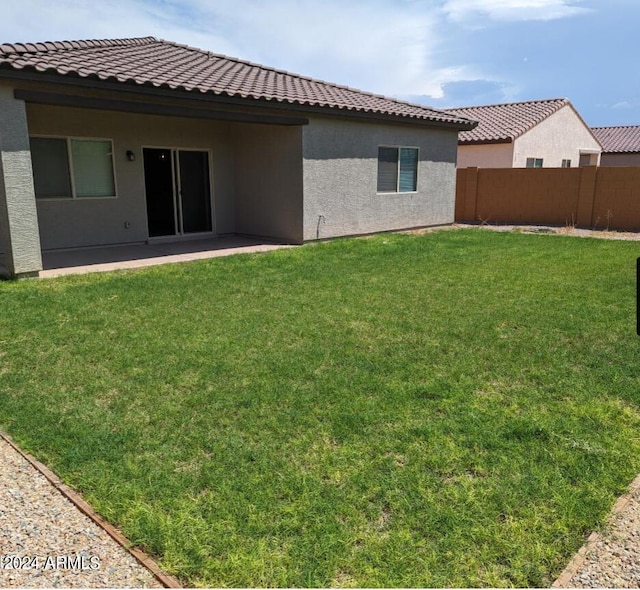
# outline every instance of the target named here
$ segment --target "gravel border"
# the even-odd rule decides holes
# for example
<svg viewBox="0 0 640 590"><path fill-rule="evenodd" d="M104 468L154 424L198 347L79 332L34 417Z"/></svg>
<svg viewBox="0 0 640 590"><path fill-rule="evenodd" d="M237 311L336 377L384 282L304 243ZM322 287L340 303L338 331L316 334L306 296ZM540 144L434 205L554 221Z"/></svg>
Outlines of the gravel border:
<svg viewBox="0 0 640 590"><path fill-rule="evenodd" d="M552 588L640 588L640 475L629 486L629 492L618 499L611 513L607 525L601 533L593 532L585 544L574 557L563 572L553 584Z"/></svg>
<svg viewBox="0 0 640 590"><path fill-rule="evenodd" d="M450 227L457 228L479 228L502 232L508 232L534 234L543 234L576 237L586 237L602 239L640 241L640 233L636 232L585 229L572 226L521 225L511 224L498 225L482 224L472 224L456 223Z"/></svg>
<svg viewBox="0 0 640 590"><path fill-rule="evenodd" d="M176 579L164 573L148 556L133 547L117 529L102 519L79 495L64 484L45 466L19 449L8 436L0 432L0 568L0 587L24 587L111 588L134 587L147 588L182 587Z"/></svg>

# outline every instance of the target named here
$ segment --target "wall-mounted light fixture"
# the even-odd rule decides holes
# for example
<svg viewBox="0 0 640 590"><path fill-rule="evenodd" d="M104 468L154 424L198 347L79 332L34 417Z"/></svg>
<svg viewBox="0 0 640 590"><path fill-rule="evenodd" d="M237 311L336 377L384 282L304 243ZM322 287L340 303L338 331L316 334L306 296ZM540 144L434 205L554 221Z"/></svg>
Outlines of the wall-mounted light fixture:
<svg viewBox="0 0 640 590"><path fill-rule="evenodd" d="M127 160L132 162L136 160L135 154L133 151L129 150L127 150L126 153Z"/></svg>

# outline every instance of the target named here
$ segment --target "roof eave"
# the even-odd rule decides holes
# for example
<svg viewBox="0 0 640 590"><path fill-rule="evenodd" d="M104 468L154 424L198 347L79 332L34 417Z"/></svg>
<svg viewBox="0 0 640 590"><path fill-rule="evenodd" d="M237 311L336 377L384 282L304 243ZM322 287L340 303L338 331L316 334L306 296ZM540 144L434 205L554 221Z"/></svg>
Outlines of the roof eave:
<svg viewBox="0 0 640 590"><path fill-rule="evenodd" d="M133 81L122 82L113 80L103 80L94 75L83 77L73 73L61 74L54 71L39 72L33 69L19 70L0 63L0 79L32 82L79 87L85 89L117 91L168 98L185 98L219 104L305 112L368 120L379 122L383 121L414 125L448 128L460 131L470 131L478 125L476 121L458 119L452 121L394 114L368 110L356 110L352 108L309 104L271 99L242 97L180 88L173 89L167 86L154 86L150 84L139 84Z"/></svg>
<svg viewBox="0 0 640 590"><path fill-rule="evenodd" d="M469 140L459 139L458 143L460 146L469 145L485 145L506 144L510 144L514 142L514 138L495 138L497 139L475 140Z"/></svg>

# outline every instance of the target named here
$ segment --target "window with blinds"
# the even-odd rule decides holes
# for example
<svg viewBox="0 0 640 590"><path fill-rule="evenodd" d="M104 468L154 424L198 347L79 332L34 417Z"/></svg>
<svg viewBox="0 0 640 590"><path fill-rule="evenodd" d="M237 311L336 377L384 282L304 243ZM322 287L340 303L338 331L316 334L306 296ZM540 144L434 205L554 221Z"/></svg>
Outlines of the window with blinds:
<svg viewBox="0 0 640 590"><path fill-rule="evenodd" d="M64 198L116 197L113 164L113 150L111 140L31 137L30 144L33 174L36 197L40 199Z"/></svg>
<svg viewBox="0 0 640 590"><path fill-rule="evenodd" d="M66 139L54 138L41 138L31 137L30 146L35 193L36 197L44 199L53 198L71 198L72 195L67 144Z"/></svg>
<svg viewBox="0 0 640 590"><path fill-rule="evenodd" d="M417 189L417 180L418 148L400 147L392 147L380 146L378 149L378 167L377 192L383 193L394 192L415 192Z"/></svg>

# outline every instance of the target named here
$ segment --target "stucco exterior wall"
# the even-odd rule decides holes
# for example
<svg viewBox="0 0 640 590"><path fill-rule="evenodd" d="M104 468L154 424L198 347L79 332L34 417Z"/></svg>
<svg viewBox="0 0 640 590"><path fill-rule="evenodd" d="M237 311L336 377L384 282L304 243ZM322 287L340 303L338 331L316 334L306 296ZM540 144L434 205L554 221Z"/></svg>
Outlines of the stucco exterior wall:
<svg viewBox="0 0 640 590"><path fill-rule="evenodd" d="M79 107L26 104L27 136L110 139L113 143L116 196L108 198L36 199L39 236L43 250L141 242L148 240L143 148L191 148L211 151L213 234L245 233L300 243L306 240L453 223L454 216L457 134L455 130L399 124L376 123L311 115L309 125L291 126L209 120L120 112ZM377 193L378 149L380 145L419 147L417 191L412 193ZM128 161L127 151L135 153L135 161ZM30 166L28 150L25 155Z"/></svg>
<svg viewBox="0 0 640 590"><path fill-rule="evenodd" d="M308 240L452 223L454 219L455 191L455 169L458 133L454 130L338 120L314 116L303 130L304 231L304 239ZM377 193L378 148L382 146L419 147L417 193Z"/></svg>
<svg viewBox="0 0 640 590"><path fill-rule="evenodd" d="M603 166L640 166L640 153L603 153L601 156L600 165Z"/></svg>
<svg viewBox="0 0 640 590"><path fill-rule="evenodd" d="M110 111L29 104L27 110L29 133L35 135L109 139L113 140L116 190L117 198L53 199L37 199L42 249L48 249L137 242L148 239L142 147L150 147L208 149L212 151L213 168L211 174L213 189L214 231L219 234L235 232L233 153L228 123L173 117L120 113ZM134 162L127 161L126 154L129 149L137 156Z"/></svg>
<svg viewBox="0 0 640 590"><path fill-rule="evenodd" d="M5 86L0 86L0 248L2 264L11 275L26 275L39 272L42 266L33 180L32 176L25 104L21 101L14 99L12 89Z"/></svg>
<svg viewBox="0 0 640 590"><path fill-rule="evenodd" d="M302 173L302 129L296 126L286 127L251 124L243 124L236 127L234 134L236 199L235 204L236 228L239 233L270 237L293 243L301 243L303 239L302 229L303 196Z"/></svg>
<svg viewBox="0 0 640 590"><path fill-rule="evenodd" d="M513 143L506 143L502 144L462 145L458 145L458 151L457 168L475 167L482 168L508 168L512 167L513 157Z"/></svg>
<svg viewBox="0 0 640 590"><path fill-rule="evenodd" d="M561 167L562 159L571 159L571 167L578 167L581 150L600 153L601 147L588 128L576 113L571 106L566 105L524 134L516 139L514 144L513 167L518 168L526 167L526 158L543 158L543 167Z"/></svg>

